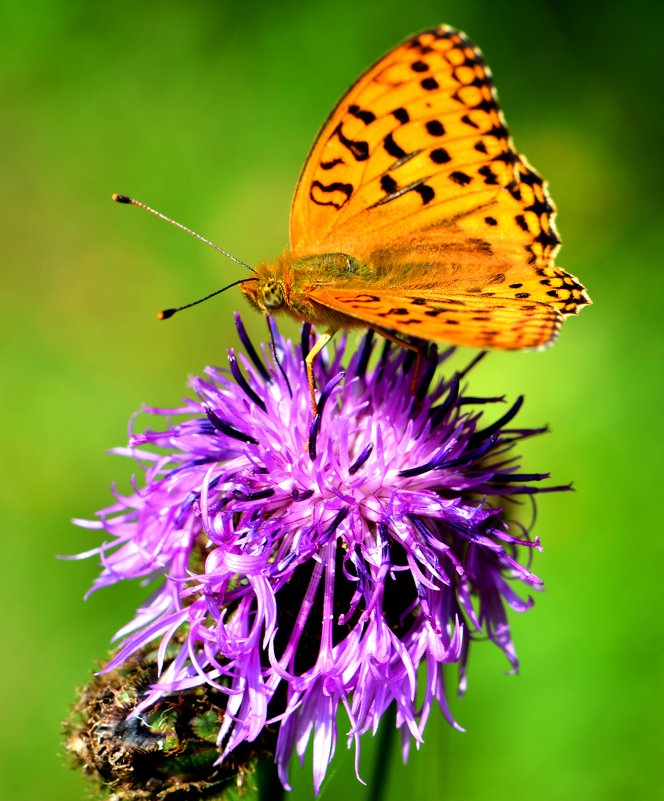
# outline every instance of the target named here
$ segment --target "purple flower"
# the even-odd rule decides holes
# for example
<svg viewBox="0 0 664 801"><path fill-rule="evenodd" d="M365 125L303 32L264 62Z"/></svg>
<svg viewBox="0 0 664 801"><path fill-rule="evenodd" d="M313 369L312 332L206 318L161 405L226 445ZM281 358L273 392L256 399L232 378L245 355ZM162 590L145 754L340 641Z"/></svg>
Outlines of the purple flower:
<svg viewBox="0 0 664 801"><path fill-rule="evenodd" d="M453 353L430 351L413 394L414 355L387 343L378 357L370 333L344 369L345 340L330 359L318 358L314 364L320 396L319 413L313 420L303 355L311 345L310 328L305 324L299 348L275 334L278 364L266 348L258 355L237 317L237 327L249 358L229 352L230 371L210 368L190 382L196 396L176 409L145 408L147 414L166 417L165 429L132 434L129 447L115 451L135 459L143 472L133 491L99 514L99 522L82 524L105 531L108 540L97 550L103 568L94 589L132 578L158 582L152 595L117 636L121 646L105 670L112 670L150 643L160 643L159 673L134 715L169 694L206 684L228 697L217 741L222 759L271 725L276 732L275 760L285 788L293 751L301 758L313 738L314 784L317 793L337 745L337 710L343 705L349 720L348 738L358 746L361 733L374 730L393 702L405 759L412 740L420 744L434 701L455 727L445 696L443 664L458 663L462 690L470 642L476 634L484 634L504 651L513 668L518 667L505 608L524 611L533 605L513 588L539 589L542 582L528 569L529 555L540 543L509 516L504 499L536 493L534 484L548 475L521 473L513 449L516 442L541 431L509 427L523 400L489 423L480 405L503 399L469 397L463 385L467 370L439 380L433 374Z"/></svg>

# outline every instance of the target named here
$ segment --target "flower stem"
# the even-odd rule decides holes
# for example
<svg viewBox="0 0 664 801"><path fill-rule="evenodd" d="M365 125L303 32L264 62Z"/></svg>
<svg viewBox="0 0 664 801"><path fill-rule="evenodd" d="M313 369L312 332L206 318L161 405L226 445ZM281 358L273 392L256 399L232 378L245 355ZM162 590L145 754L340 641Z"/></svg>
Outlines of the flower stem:
<svg viewBox="0 0 664 801"><path fill-rule="evenodd" d="M396 732L396 706L393 702L384 713L377 735L376 754L368 801L382 801L384 792L387 784L392 746Z"/></svg>
<svg viewBox="0 0 664 801"><path fill-rule="evenodd" d="M256 775L258 790L258 801L282 801L285 795L285 791L282 785L278 775L277 767L274 761L273 757L266 757L258 761Z"/></svg>

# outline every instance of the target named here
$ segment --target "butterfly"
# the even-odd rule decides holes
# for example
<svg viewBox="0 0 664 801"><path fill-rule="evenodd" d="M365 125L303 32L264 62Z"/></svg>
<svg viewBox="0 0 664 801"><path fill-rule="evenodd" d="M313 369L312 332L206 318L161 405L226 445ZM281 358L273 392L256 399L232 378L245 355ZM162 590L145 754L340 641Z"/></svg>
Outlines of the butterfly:
<svg viewBox="0 0 664 801"><path fill-rule="evenodd" d="M579 281L553 262L561 244L554 224L555 207L540 176L515 149L500 108L490 70L482 54L466 35L446 25L414 35L371 66L340 100L318 134L299 178L290 214L290 249L274 263L256 265L256 277L242 282L241 289L251 305L266 315L285 314L325 330L307 356L307 367L314 408L313 360L338 329L367 327L412 348L406 337L483 348L516 349L537 348L554 342L563 320L591 301Z"/></svg>
<svg viewBox="0 0 664 801"><path fill-rule="evenodd" d="M553 262L561 244L554 224L555 208L543 180L514 146L498 102L491 73L481 52L464 33L446 25L414 35L370 67L338 102L317 136L298 181L290 214L290 249L275 262L251 267L176 221L125 195L112 195L115 201L136 205L190 233L255 273L190 304L158 313L162 320L239 284L250 305L266 315L286 314L324 330L305 358L313 411L318 411L312 363L337 330L366 327L422 355L423 340L483 348L516 349L539 348L554 342L564 319L591 302L581 282Z"/></svg>

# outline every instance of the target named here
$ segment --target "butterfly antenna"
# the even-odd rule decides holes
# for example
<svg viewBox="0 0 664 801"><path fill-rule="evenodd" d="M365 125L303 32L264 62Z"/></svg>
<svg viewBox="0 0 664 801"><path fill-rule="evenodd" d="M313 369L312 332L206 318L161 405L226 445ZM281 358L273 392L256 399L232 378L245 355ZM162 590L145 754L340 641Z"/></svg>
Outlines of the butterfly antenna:
<svg viewBox="0 0 664 801"><path fill-rule="evenodd" d="M136 206L171 224L219 252L233 261L255 273L255 269L209 240L180 223L172 219L143 203L137 200L122 194L114 193L111 198L116 202ZM208 298L204 298L195 302L197 303Z"/></svg>
<svg viewBox="0 0 664 801"><path fill-rule="evenodd" d="M251 281L256 281L259 279L251 277L251 278L241 279L211 293L204 297L192 302L179 307L162 310L157 313L157 318L161 320L167 319L171 317L176 313L204 302L217 295L235 286Z"/></svg>

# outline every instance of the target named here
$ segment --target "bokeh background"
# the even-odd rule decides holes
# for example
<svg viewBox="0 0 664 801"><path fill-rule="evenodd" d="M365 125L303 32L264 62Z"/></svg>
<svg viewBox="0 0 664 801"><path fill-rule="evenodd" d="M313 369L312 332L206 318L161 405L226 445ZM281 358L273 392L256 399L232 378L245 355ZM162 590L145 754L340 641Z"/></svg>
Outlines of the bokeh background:
<svg viewBox="0 0 664 801"><path fill-rule="evenodd" d="M583 4L569 0L438 0L335 0L331 3L273 2L48 3L1 3L0 52L3 121L0 130L2 466L2 704L0 734L0 796L15 801L74 801L88 796L84 780L66 768L59 746L59 722L94 664L144 593L138 586L118 588L81 600L97 570L94 562L60 562L55 556L94 547L96 537L69 524L108 504L112 480L126 486L131 464L104 451L125 443L128 417L142 403L175 404L184 392L186 377L209 363L224 363L226 345L235 344L231 311L243 305L238 290L162 325L153 311L188 301L240 276L241 269L167 225L109 200L113 190L137 195L250 262L272 258L286 246L289 202L302 161L319 126L342 92L368 64L412 32L446 21L468 32L488 56L516 144L551 183L564 245L560 262L587 284L595 305L567 324L558 344L546 353L494 355L475 372L474 391L527 396L523 424L549 423L553 433L528 447L527 467L551 471L556 482L574 481L576 492L541 499L537 529L546 547L534 565L547 584L533 611L512 621L523 670L513 678L497 649L480 642L471 659L470 690L453 708L467 733L455 733L438 718L431 721L424 746L404 768L395 752L387 798L546 801L568 798L604 801L658 797L661 723L662 633L661 413L662 217L661 9L643 0ZM342 740L323 798L366 799ZM295 799L312 798L310 771L294 768ZM262 322L248 310L244 318L259 338L265 336ZM364 775L371 776L372 744L365 740Z"/></svg>

